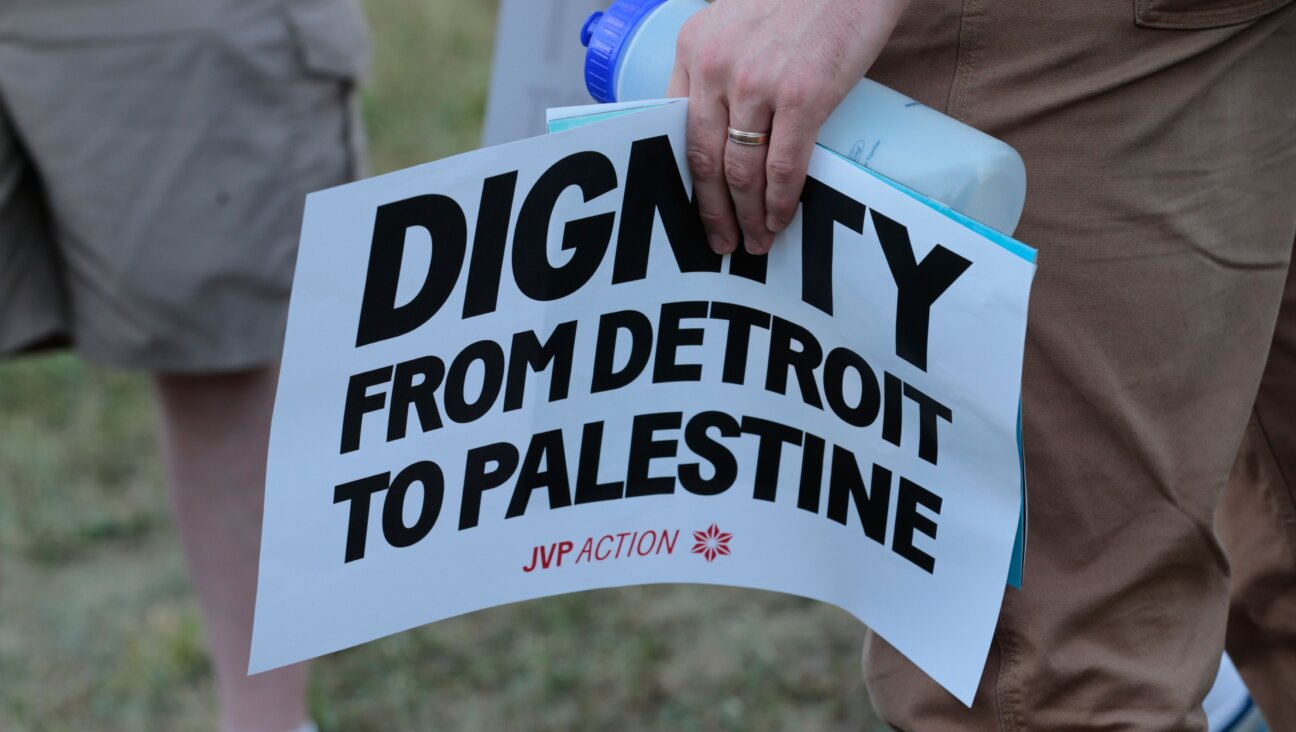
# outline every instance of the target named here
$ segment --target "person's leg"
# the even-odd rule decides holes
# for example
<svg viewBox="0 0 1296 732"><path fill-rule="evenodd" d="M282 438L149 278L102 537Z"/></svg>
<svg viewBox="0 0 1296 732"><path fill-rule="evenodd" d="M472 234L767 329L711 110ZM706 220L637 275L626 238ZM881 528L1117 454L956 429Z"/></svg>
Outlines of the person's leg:
<svg viewBox="0 0 1296 732"><path fill-rule="evenodd" d="M971 712L880 639L871 639L868 652L869 687L882 718L901 730L1200 730L1206 727L1201 705L1222 656L1227 608L1227 560L1213 529L1214 513L1259 385L1291 254L1296 183L1296 74L1296 5L1255 18L1276 3L1218 2L1213 18L1227 27L1189 29L1203 16L1144 13L1176 3L1036 3L1025 0L917 0L872 76L1006 140L1023 153L1031 183L1018 238L1040 249L1028 330L1023 390L1030 529L1023 590L1008 590L987 671ZM1179 20L1182 30L1147 27Z"/></svg>
<svg viewBox="0 0 1296 732"><path fill-rule="evenodd" d="M307 722L304 700L307 666L297 665L249 677L247 672L258 564L267 444L277 376L275 366L246 372L215 375L160 375L155 378L160 405L163 447L177 524L202 608L211 645L222 716L222 729L228 732L289 732Z"/></svg>
<svg viewBox="0 0 1296 732"><path fill-rule="evenodd" d="M61 288L45 286L34 267L13 267L22 251L0 234L0 351L21 347L44 331L33 331L35 310L12 298L34 292L67 308L66 328L77 350L89 360L148 373L195 374L157 378L176 511L206 613L228 729L281 731L302 722L303 669L246 677L260 523L266 435L274 388L273 363L280 352L305 194L356 178L362 157L355 91L366 48L362 10L354 0L252 3L230 0L178 4L162 13L154 0L115 0L110 10L97 0L64 0L53 13L42 0L0 1L5 6L0 43L0 85L5 119L39 177L41 202L53 225L47 253L57 252ZM4 177L7 129L0 129L0 189Z"/></svg>
<svg viewBox="0 0 1296 732"><path fill-rule="evenodd" d="M1227 648L1258 705L1275 730L1296 729L1296 267L1290 271L1276 333L1250 424L1217 517L1217 528L1232 561L1232 592L1227 635Z"/></svg>

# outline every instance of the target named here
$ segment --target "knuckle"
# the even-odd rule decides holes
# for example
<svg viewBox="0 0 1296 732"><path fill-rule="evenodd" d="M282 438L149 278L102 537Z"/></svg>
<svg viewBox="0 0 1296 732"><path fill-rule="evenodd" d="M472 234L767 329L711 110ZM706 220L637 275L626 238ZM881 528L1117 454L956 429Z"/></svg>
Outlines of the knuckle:
<svg viewBox="0 0 1296 732"><path fill-rule="evenodd" d="M809 106L812 96L810 84L798 78L793 77L780 84L776 90L774 96L776 107L780 110L797 110L804 109Z"/></svg>
<svg viewBox="0 0 1296 732"><path fill-rule="evenodd" d="M779 219L784 220L790 218L796 207L797 201L790 196L783 195L767 197L766 206L767 213Z"/></svg>
<svg viewBox="0 0 1296 732"><path fill-rule="evenodd" d="M765 84L764 79L760 73L754 70L743 69L735 74L732 87L735 98L751 100L761 98L765 90Z"/></svg>
<svg viewBox="0 0 1296 732"><path fill-rule="evenodd" d="M767 216L771 216L784 224L790 221L796 213L795 203L779 202L777 205L772 202L767 202Z"/></svg>
<svg viewBox="0 0 1296 732"><path fill-rule="evenodd" d="M705 20L708 14L704 12L700 12L692 15L683 23L677 36L677 44L687 43L692 45L699 35L701 31L705 26Z"/></svg>
<svg viewBox="0 0 1296 732"><path fill-rule="evenodd" d="M761 177L746 163L730 159L725 162L725 176L730 188L742 192L749 192L755 189Z"/></svg>
<svg viewBox="0 0 1296 732"><path fill-rule="evenodd" d="M764 236L766 231L764 218L754 215L748 215L738 214L737 220L741 229L745 232L755 235Z"/></svg>
<svg viewBox="0 0 1296 732"><path fill-rule="evenodd" d="M724 53L713 45L707 45L696 49L694 55L696 71L703 80L714 81L724 78L729 67L728 60Z"/></svg>
<svg viewBox="0 0 1296 732"><path fill-rule="evenodd" d="M715 155L701 147L690 145L687 150L686 155L690 169L695 179L706 181L712 181L718 179L721 171Z"/></svg>
<svg viewBox="0 0 1296 732"><path fill-rule="evenodd" d="M709 232L722 233L728 230L732 224L732 220L731 216L721 209L699 205L699 217L703 223L704 228Z"/></svg>
<svg viewBox="0 0 1296 732"><path fill-rule="evenodd" d="M781 158L772 158L767 161L767 175L770 182L782 186L790 186L796 183L803 171L796 164L789 160Z"/></svg>
<svg viewBox="0 0 1296 732"><path fill-rule="evenodd" d="M686 23L681 28L676 39L676 49L677 57L683 58L688 56L689 54L696 46L695 38L697 33L695 24Z"/></svg>
<svg viewBox="0 0 1296 732"><path fill-rule="evenodd" d="M767 211L779 218L784 220L788 219L794 214L799 202L798 197L790 194L771 197L766 201Z"/></svg>

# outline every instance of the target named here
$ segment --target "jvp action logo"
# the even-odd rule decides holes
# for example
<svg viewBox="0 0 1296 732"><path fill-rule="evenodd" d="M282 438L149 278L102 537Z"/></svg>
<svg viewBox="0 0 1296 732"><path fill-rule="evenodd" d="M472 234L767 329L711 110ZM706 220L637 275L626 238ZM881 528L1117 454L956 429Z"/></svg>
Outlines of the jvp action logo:
<svg viewBox="0 0 1296 732"><path fill-rule="evenodd" d="M568 565L674 554L681 529L672 530L624 532L587 537L583 542L566 540L531 547L530 563L521 568L524 573L562 567L566 558ZM694 543L692 553L702 555L709 564L720 556L731 555L730 543L734 534L721 531L716 523L712 523L707 529L693 532Z"/></svg>
<svg viewBox="0 0 1296 732"><path fill-rule="evenodd" d="M695 543L691 552L703 555L709 564L719 556L729 556L730 552L729 544L733 537L732 533L721 532L718 528L717 524L713 523L704 531L693 531Z"/></svg>

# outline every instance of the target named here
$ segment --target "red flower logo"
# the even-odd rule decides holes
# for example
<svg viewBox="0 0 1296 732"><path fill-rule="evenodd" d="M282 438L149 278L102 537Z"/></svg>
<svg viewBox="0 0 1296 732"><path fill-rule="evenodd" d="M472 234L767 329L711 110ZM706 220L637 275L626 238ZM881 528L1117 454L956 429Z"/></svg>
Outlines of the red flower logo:
<svg viewBox="0 0 1296 732"><path fill-rule="evenodd" d="M719 530L717 525L713 523L704 531L694 531L693 535L696 542L692 549L693 553L702 554L710 564L719 555L730 555L729 543L734 535L730 533L724 533Z"/></svg>

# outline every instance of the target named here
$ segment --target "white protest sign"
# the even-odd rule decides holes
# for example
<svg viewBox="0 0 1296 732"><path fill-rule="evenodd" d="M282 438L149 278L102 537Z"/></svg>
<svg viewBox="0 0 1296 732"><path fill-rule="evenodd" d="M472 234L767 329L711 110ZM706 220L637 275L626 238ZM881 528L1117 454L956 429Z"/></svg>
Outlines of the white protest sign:
<svg viewBox="0 0 1296 732"><path fill-rule="evenodd" d="M689 193L684 137L686 104L674 102L570 131L466 154L313 194L308 198L272 433L251 671L270 669L473 610L547 595L633 584L695 582L776 590L831 602L856 615L967 704L977 686L1002 600L1021 499L1016 425L1031 262L827 152L816 150L801 208L768 257L716 256L707 248Z"/></svg>

